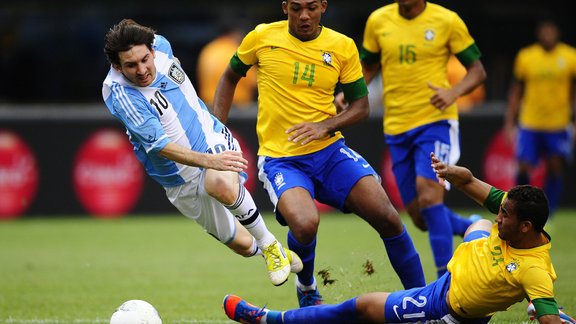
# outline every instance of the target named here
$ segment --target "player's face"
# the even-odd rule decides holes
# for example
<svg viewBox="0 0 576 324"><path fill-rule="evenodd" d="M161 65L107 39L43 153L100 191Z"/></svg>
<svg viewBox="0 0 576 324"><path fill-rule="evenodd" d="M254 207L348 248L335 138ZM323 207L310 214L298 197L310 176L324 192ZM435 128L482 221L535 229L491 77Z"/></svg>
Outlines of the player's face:
<svg viewBox="0 0 576 324"><path fill-rule="evenodd" d="M515 210L515 206L514 202L506 198L503 202L501 206L498 214L496 218L496 222L498 226L499 235L500 239L505 240L511 242L515 242L520 238L521 232L521 225L517 217Z"/></svg>
<svg viewBox="0 0 576 324"><path fill-rule="evenodd" d="M327 6L327 0L287 0L282 2L283 11L288 17L289 30L290 34L303 41L315 39L319 34L321 30L320 24L321 16L326 10Z"/></svg>
<svg viewBox="0 0 576 324"><path fill-rule="evenodd" d="M425 0L394 0L402 7L412 7L421 4L425 2Z"/></svg>
<svg viewBox="0 0 576 324"><path fill-rule="evenodd" d="M156 76L156 70L154 62L154 51L149 50L146 45L136 45L129 50L121 52L119 54L120 65L115 65L114 68L119 71L129 80L136 85L141 87L145 87L151 84L154 80Z"/></svg>
<svg viewBox="0 0 576 324"><path fill-rule="evenodd" d="M557 43L559 39L559 32L556 26L551 24L543 24L539 29L537 33L537 36L539 41L545 48L549 49L554 47Z"/></svg>

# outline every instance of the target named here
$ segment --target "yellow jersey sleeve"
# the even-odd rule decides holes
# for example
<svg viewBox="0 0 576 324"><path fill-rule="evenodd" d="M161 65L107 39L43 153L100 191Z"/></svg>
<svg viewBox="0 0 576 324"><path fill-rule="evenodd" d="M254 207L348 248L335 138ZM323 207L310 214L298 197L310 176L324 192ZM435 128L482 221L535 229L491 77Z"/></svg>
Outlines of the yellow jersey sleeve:
<svg viewBox="0 0 576 324"><path fill-rule="evenodd" d="M532 300L540 298L554 298L553 285L554 280L555 281L556 277L552 275L549 271L537 267L533 267L523 272L520 278L518 278L519 281L524 288L529 299Z"/></svg>
<svg viewBox="0 0 576 324"><path fill-rule="evenodd" d="M260 24L256 29L248 33L244 38L237 50L237 55L241 62L247 65L253 65L257 63L257 59L256 52L258 44L258 34L257 29L264 27Z"/></svg>
<svg viewBox="0 0 576 324"><path fill-rule="evenodd" d="M450 53L457 54L463 51L473 44L475 43L469 32L467 27L462 19L458 15L454 13L451 17L452 20L451 25L452 32L451 33L448 41L448 45L450 48Z"/></svg>

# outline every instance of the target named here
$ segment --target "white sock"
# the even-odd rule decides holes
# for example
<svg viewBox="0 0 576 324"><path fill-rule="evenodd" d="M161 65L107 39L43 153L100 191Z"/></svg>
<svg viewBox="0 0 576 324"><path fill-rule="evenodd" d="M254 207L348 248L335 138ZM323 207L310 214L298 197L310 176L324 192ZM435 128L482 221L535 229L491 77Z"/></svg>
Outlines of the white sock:
<svg viewBox="0 0 576 324"><path fill-rule="evenodd" d="M297 276L296 277L296 284L298 288L302 291L308 291L315 290L317 289L317 285L315 277L313 278L314 280L312 284L310 285L304 285L300 283Z"/></svg>
<svg viewBox="0 0 576 324"><path fill-rule="evenodd" d="M276 239L272 233L267 228L263 219L258 210L250 193L246 190L244 186L240 184L239 189L238 199L230 206L226 206L231 212L256 240L258 246L261 248L270 244Z"/></svg>
<svg viewBox="0 0 576 324"><path fill-rule="evenodd" d="M252 248L252 252L250 256L249 257L262 255L262 251L259 246L258 246L254 237L253 236Z"/></svg>
<svg viewBox="0 0 576 324"><path fill-rule="evenodd" d="M267 309L263 310L265 311L265 315L262 316L259 323L262 324L267 324L267 319L268 311Z"/></svg>

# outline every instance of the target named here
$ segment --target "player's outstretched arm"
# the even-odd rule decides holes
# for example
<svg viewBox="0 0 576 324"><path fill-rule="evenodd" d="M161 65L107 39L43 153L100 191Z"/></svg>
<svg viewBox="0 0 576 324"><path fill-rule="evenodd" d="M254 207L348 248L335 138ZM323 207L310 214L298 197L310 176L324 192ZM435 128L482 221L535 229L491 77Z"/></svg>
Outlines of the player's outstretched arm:
<svg viewBox="0 0 576 324"><path fill-rule="evenodd" d="M463 167L452 165L448 165L439 160L432 152L431 154L432 168L433 168L441 184L445 180L450 182L450 183L470 197L479 204L482 205L488 196L492 187L492 186L476 178L469 169Z"/></svg>
<svg viewBox="0 0 576 324"><path fill-rule="evenodd" d="M161 155L173 161L183 164L191 166L224 171L242 172L246 169L248 161L242 157L242 153L234 151L226 151L216 154L202 153L190 150L174 143L168 143L160 152Z"/></svg>
<svg viewBox="0 0 576 324"><path fill-rule="evenodd" d="M563 322L560 317L561 316L555 315L544 315L538 318L538 322L541 324L558 324L563 323Z"/></svg>
<svg viewBox="0 0 576 324"><path fill-rule="evenodd" d="M217 118L223 123L226 123L228 118L229 112L231 108L234 95L237 85L242 76L233 71L231 67L227 66L226 70L220 79L214 94L213 114Z"/></svg>

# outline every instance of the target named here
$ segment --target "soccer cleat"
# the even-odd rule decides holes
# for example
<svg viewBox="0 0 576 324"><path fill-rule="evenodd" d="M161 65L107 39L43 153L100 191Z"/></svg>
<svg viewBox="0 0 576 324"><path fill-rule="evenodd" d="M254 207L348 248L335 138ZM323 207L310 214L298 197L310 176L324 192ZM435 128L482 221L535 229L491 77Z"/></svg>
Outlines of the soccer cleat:
<svg viewBox="0 0 576 324"><path fill-rule="evenodd" d="M225 295L223 302L223 308L226 314L230 319L241 323L252 324L259 324L261 319L266 313L265 308L259 308L246 302L239 297L234 295Z"/></svg>
<svg viewBox="0 0 576 324"><path fill-rule="evenodd" d="M299 303L300 308L305 307L317 305L321 305L323 300L317 288L313 290L305 291L304 291L297 287L297 295Z"/></svg>
<svg viewBox="0 0 576 324"><path fill-rule="evenodd" d="M559 315L562 323L566 323L575 324L576 322L576 320L563 312L560 308L559 311Z"/></svg>
<svg viewBox="0 0 576 324"><path fill-rule="evenodd" d="M293 273L299 273L303 268L303 264L299 256L294 252L286 248L284 248L290 264L290 271Z"/></svg>
<svg viewBox="0 0 576 324"><path fill-rule="evenodd" d="M536 315L536 311L534 306L532 302L530 301L527 308L527 313L529 317L529 320L532 321L534 320Z"/></svg>
<svg viewBox="0 0 576 324"><path fill-rule="evenodd" d="M275 286L281 285L287 281L289 276L291 267L290 262L286 254L285 250L277 240L268 245L262 248L262 254L265 260L269 277L272 282Z"/></svg>
<svg viewBox="0 0 576 324"><path fill-rule="evenodd" d="M571 317L563 312L561 309L563 307L559 307L559 315L562 323L575 324L576 324L576 320ZM531 321L535 320L536 316L536 311L534 305L530 302L527 309L527 312L529 316L530 321Z"/></svg>

